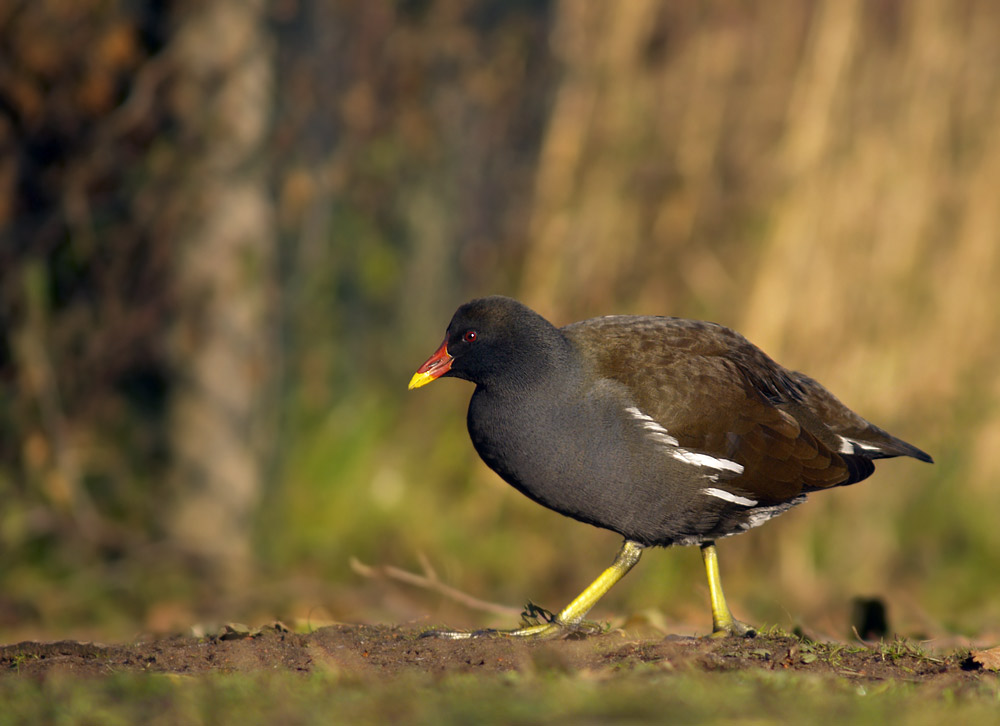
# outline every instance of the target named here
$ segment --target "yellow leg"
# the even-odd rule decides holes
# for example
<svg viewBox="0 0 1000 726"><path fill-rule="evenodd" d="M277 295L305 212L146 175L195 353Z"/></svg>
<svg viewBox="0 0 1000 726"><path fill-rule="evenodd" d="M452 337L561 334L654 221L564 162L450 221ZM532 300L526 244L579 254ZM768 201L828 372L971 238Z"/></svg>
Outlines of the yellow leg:
<svg viewBox="0 0 1000 726"><path fill-rule="evenodd" d="M430 631L422 635L426 637L440 637L454 639L462 639L481 636L506 636L540 638L547 638L565 634L580 629L584 617L597 602L602 597L626 574L634 567L641 557L642 545L632 541L626 540L611 566L604 571L595 581L548 622L526 626L512 630L488 630L472 632L450 631Z"/></svg>
<svg viewBox="0 0 1000 726"><path fill-rule="evenodd" d="M751 636L754 632L753 628L735 619L729 608L724 595L719 568L717 550L714 542L706 542L701 545L701 551L706 571L710 593L713 624L713 637L740 636Z"/></svg>

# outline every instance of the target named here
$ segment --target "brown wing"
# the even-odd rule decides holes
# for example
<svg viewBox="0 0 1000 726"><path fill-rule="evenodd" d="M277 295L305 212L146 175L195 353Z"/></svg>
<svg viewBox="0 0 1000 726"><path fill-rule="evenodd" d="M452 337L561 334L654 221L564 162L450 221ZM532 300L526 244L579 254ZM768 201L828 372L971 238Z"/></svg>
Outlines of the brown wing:
<svg viewBox="0 0 1000 726"><path fill-rule="evenodd" d="M665 427L684 447L733 460L745 466L743 474L727 482L728 487L747 493L764 505L786 501L806 491L848 483L864 471L852 471L850 464L827 443L823 442L791 411L775 403L782 400L799 401L804 398L797 379L734 331L713 324L669 318L600 318L566 327L564 331L594 364L596 374L625 384L637 407Z"/></svg>

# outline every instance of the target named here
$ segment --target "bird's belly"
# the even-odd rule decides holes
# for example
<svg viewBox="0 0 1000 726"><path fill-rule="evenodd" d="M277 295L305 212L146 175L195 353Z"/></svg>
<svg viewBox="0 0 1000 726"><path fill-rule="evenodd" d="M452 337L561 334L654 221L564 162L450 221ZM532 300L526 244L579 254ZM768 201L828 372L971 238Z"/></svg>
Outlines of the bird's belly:
<svg viewBox="0 0 1000 726"><path fill-rule="evenodd" d="M517 425L506 425L503 420L489 419L486 425L470 416L469 429L474 446L484 462L510 484L530 498L548 508L575 519L618 532L624 536L645 543L659 541L670 527L671 509L670 492L656 471L636 471L634 454L628 439L615 420L602 425L583 427L575 424L581 420L593 423L593 418L576 416L572 420L517 416Z"/></svg>

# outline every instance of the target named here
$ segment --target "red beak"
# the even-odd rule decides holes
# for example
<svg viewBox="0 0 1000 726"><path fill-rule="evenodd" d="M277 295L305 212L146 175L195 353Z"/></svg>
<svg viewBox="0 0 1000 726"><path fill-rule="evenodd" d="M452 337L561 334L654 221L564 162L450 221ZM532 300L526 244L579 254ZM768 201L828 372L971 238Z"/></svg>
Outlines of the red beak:
<svg viewBox="0 0 1000 726"><path fill-rule="evenodd" d="M409 382L408 389L414 389L423 386L444 374L450 369L454 358L447 352L447 338L435 353L420 366Z"/></svg>

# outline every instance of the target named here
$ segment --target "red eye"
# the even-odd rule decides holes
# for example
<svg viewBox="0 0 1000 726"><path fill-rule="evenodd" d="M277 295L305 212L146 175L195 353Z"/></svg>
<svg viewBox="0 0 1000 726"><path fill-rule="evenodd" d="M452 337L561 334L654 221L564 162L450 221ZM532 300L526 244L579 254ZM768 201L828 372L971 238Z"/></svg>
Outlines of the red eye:
<svg viewBox="0 0 1000 726"><path fill-rule="evenodd" d="M463 337L463 341L469 343L475 342L478 336L476 331L472 330L469 330L464 333Z"/></svg>

